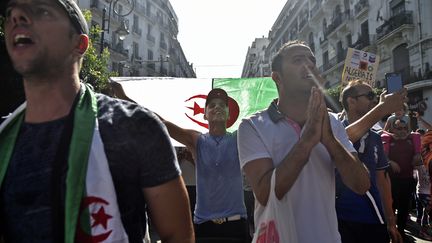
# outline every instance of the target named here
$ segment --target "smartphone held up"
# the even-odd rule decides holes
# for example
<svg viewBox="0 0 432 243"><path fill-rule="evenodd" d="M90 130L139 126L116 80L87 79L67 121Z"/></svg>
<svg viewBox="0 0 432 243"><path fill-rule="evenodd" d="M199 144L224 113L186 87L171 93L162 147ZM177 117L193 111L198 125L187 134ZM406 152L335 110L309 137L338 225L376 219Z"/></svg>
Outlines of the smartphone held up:
<svg viewBox="0 0 432 243"><path fill-rule="evenodd" d="M402 77L401 73L387 73L385 74L385 78L387 93L394 93L400 91L403 87Z"/></svg>

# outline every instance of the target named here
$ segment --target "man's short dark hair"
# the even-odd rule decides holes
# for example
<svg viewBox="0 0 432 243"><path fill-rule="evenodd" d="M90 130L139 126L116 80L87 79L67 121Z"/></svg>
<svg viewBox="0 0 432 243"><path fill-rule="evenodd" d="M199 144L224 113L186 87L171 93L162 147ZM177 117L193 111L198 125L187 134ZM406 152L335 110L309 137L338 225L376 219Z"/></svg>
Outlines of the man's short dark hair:
<svg viewBox="0 0 432 243"><path fill-rule="evenodd" d="M346 111L349 111L347 99L350 97L354 97L354 96L358 95L358 93L356 87L360 85L368 85L368 84L361 80L352 80L345 86L340 95L340 101L343 107Z"/></svg>
<svg viewBox="0 0 432 243"><path fill-rule="evenodd" d="M287 49L295 45L302 45L308 47L309 47L307 43L305 41L299 40L292 40L282 45L282 46L275 55L272 60L272 62L271 67L273 72L278 72L282 71L282 64L283 58L286 54L287 53Z"/></svg>

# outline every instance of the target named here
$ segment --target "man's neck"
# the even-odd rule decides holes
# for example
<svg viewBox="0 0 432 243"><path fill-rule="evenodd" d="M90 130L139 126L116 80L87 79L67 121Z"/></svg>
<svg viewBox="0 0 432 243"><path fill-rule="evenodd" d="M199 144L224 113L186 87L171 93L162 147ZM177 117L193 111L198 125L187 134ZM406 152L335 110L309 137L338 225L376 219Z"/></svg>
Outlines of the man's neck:
<svg viewBox="0 0 432 243"><path fill-rule="evenodd" d="M215 136L222 136L226 134L226 125L220 122L212 122L214 123L209 123L209 134Z"/></svg>
<svg viewBox="0 0 432 243"><path fill-rule="evenodd" d="M347 118L349 123L351 124L357 121L357 120L361 118L362 117L357 114L352 112L347 112Z"/></svg>
<svg viewBox="0 0 432 243"><path fill-rule="evenodd" d="M80 88L79 78L77 77L68 77L53 79L28 79L24 78L24 86L26 97L27 105L25 117L25 122L37 123L49 121L67 116L69 113L75 98Z"/></svg>
<svg viewBox="0 0 432 243"><path fill-rule="evenodd" d="M279 111L292 120L296 122L300 125L303 126L306 120L306 112L308 105L308 99L301 100L297 99L290 99L281 97L280 99L279 97L278 103L277 103Z"/></svg>

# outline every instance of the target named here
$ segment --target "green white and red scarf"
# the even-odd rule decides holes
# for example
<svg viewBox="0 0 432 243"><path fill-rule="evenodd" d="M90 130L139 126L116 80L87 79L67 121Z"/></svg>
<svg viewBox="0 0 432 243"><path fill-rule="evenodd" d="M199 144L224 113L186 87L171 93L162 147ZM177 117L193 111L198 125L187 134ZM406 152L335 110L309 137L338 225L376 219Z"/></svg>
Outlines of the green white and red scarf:
<svg viewBox="0 0 432 243"><path fill-rule="evenodd" d="M72 136L69 148L68 167L66 178L65 219L65 243L82 242L128 242L127 235L122 224L114 187L98 126L97 117L97 103L95 95L90 88L82 84L82 91L76 106L74 115ZM0 186L3 181L12 155L17 137L23 120L26 103L23 103L0 127Z"/></svg>

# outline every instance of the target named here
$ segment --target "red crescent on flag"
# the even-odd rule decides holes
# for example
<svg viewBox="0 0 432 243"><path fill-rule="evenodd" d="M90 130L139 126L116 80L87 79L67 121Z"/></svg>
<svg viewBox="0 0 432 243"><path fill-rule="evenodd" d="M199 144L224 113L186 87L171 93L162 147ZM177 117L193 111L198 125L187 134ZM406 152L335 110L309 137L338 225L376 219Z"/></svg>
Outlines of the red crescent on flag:
<svg viewBox="0 0 432 243"><path fill-rule="evenodd" d="M101 198L92 196L88 196L90 197L85 197L82 201L80 208L80 214L78 219L78 223L79 227L77 227L76 238L76 242L89 243L101 242L107 239L112 232L112 230L110 230L104 233L97 235L92 235L87 232L83 231L83 227L81 224L81 217L85 211L92 204L98 203L106 205L109 205L109 202ZM88 215L84 215L84 217L88 217Z"/></svg>
<svg viewBox="0 0 432 243"><path fill-rule="evenodd" d="M227 122L227 128L231 127L237 120L239 115L240 110L238 104L233 98L229 97L228 96L228 100L229 116ZM204 114L204 108L206 107L200 107L195 101L193 107L185 107L191 110L193 110L193 116L200 114ZM185 113L185 116L188 118L193 122L200 126L208 129L208 123L204 122L205 121L200 121L192 117ZM185 102L187 102L193 99L206 99L208 95L204 95L200 94L201 95L195 95L185 100Z"/></svg>

